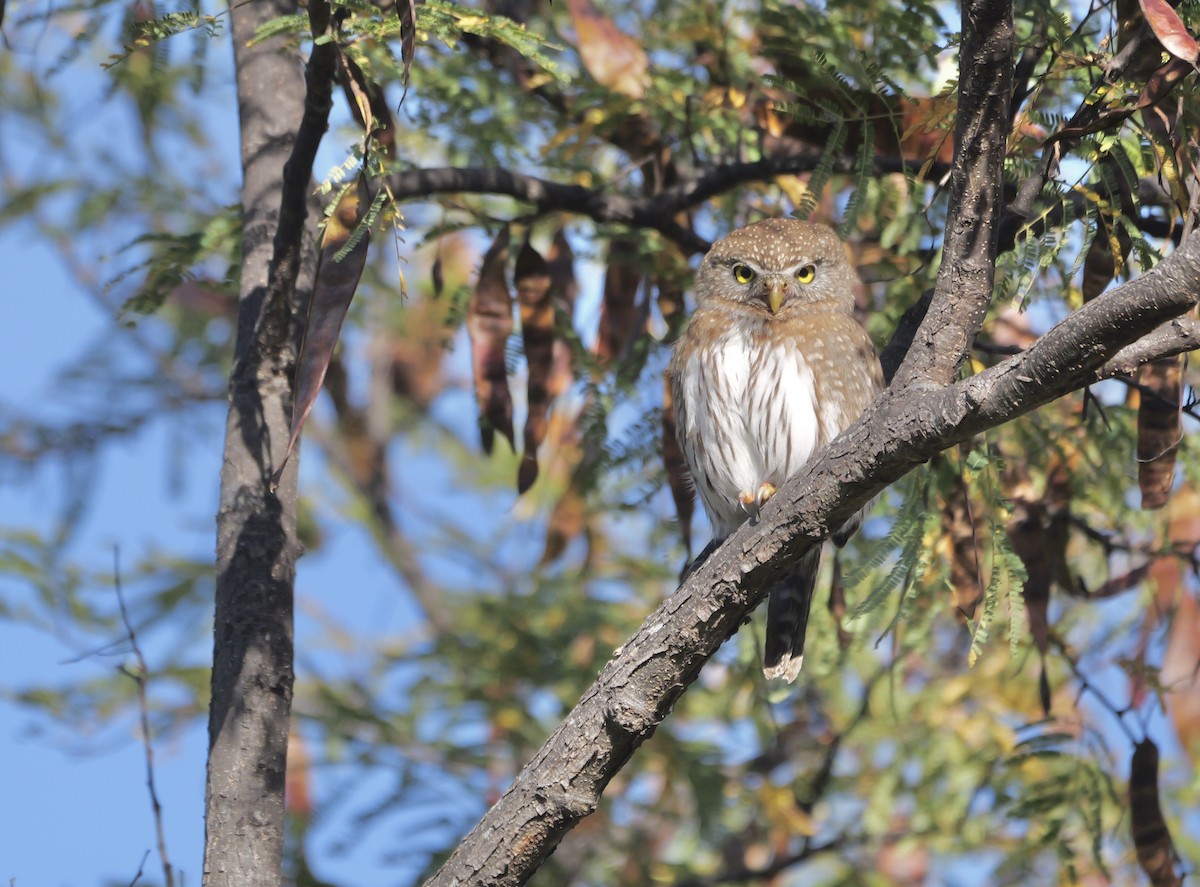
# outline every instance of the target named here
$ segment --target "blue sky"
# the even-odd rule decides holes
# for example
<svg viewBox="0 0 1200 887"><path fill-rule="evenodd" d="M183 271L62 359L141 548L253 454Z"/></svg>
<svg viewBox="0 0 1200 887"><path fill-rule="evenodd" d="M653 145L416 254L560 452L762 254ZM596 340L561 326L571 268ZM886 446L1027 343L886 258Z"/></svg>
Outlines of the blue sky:
<svg viewBox="0 0 1200 887"><path fill-rule="evenodd" d="M128 718L100 733L98 741L73 737L0 694L0 744L5 802L0 808L0 877L19 885L90 885L131 880L145 851L154 847L154 830L146 788L143 752ZM98 464L98 481L70 551L72 558L102 576L110 572L115 545L127 567L148 551L165 548L201 560L212 556L224 406L214 403L190 424L185 484L171 483L170 420L153 424L140 435L108 450ZM23 301L19 321L0 332L0 371L8 381L0 398L0 416L53 405L59 392L54 380L72 358L110 330L112 324L57 266L53 252L25 242L20 228L0 230L0 262L17 272L8 293L37 292L39 297ZM355 523L332 523L322 549L302 560L297 595L326 611L369 648L372 640L403 632L416 615L393 576ZM170 856L191 884L199 883L203 835L203 780L207 739L202 721L181 735L156 743L156 773ZM0 620L0 691L36 684L66 684L109 675L132 658L125 653L83 656L75 633L37 630L11 620ZM62 472L49 467L19 478L6 471L0 490L0 530L32 528L51 532L64 496ZM344 876L367 873L393 835L382 833L335 864ZM325 633L303 604L297 610L298 644ZM8 578L0 578L0 601L27 601L29 588ZM156 852L146 861L146 878L160 882ZM156 650L152 639L143 642L153 672ZM196 660L207 658L206 637L197 642Z"/></svg>
<svg viewBox="0 0 1200 887"><path fill-rule="evenodd" d="M0 875L18 885L80 885L132 879L144 851L154 845L141 748L129 735L93 754L70 748L58 730L37 734L44 722L0 696L0 760L4 760L6 804L0 806ZM51 251L31 243L19 227L0 231L0 260L9 271L8 294L37 294L17 300L20 319L0 332L0 372L7 381L1 401L5 412L33 410L56 399L54 377L70 359L112 326L90 299L77 293ZM216 491L191 483L182 502L166 490L161 428L105 459L93 503L74 549L80 559L98 569L112 561L112 545L120 545L129 563L145 545L198 547L204 544L194 527L206 508L211 515ZM194 877L199 877L205 737L197 728L159 751L158 775L164 800L170 850ZM34 683L74 682L84 676L111 672L125 657L96 657L73 661L79 652L67 641L6 619L0 622L0 666L5 690ZM60 471L41 470L25 478L6 476L0 490L0 515L5 529L32 527L52 531L64 493ZM29 591L14 581L0 578L0 598L20 601ZM219 450L210 445L193 448L198 459L210 452L214 478ZM213 443L219 447L218 425L213 426Z"/></svg>
<svg viewBox="0 0 1200 887"><path fill-rule="evenodd" d="M0 878L17 885L88 885L129 882L155 841L142 752L132 721L97 726L99 738L77 737L12 702L9 693L25 686L69 684L107 676L132 659L126 653L86 655L68 622L42 630L8 619L0 620L0 744L5 802L0 810ZM110 572L116 546L127 569L149 551L171 551L198 560L211 559L224 418L224 404L213 403L191 413L186 428L166 417L103 451L95 469L85 515L69 548L70 559L101 577ZM93 293L83 292L57 253L25 222L0 227L0 261L7 270L2 299L11 319L0 331L0 427L18 415L60 419L71 414L72 396L58 377L76 361L113 337L113 319ZM326 546L304 560L299 589L362 638L378 638L404 629L416 615L370 543L354 524L330 528ZM184 733L156 743L156 774L171 860L189 883L198 884L202 873L204 764L207 742L202 718ZM126 102L104 101L108 79L98 63L114 46L100 45L47 83L63 95L77 153L109 149L134 159L132 114ZM46 534L54 531L71 479L55 465L20 474L8 464L0 471L0 532L30 529ZM237 188L237 135L228 40L220 39L210 49L207 74L224 98L203 109L216 156L224 156L224 174L208 180L218 189ZM2 132L4 175L20 181L29 172L73 162L65 155L47 155L35 140L15 127ZM53 29L31 44L31 28L12 35L19 64L44 76L61 46ZM96 234L97 251L110 255L139 232L120 230ZM24 584L0 575L0 600L26 604L31 590ZM299 641L325 630L301 607L296 618ZM206 631L195 642L195 661L207 659L210 641ZM156 852L145 863L146 879L161 881ZM183 473L173 460L181 434L186 435ZM158 651L151 637L143 640L152 673ZM132 364L137 351L117 345L117 353ZM328 167L342 158L328 149L321 160ZM29 10L9 5L9 23ZM98 580L95 593L111 593L111 588Z"/></svg>

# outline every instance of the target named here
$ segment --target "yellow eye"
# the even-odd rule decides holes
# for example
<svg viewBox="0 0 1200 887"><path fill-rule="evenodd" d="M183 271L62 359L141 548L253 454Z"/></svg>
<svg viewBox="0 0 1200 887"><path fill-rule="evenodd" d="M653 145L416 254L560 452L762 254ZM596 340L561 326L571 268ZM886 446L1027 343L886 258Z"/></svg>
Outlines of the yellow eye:
<svg viewBox="0 0 1200 887"><path fill-rule="evenodd" d="M815 266L811 265L805 265L797 271L795 277L798 282L802 284L807 284L812 282L815 276Z"/></svg>
<svg viewBox="0 0 1200 887"><path fill-rule="evenodd" d="M747 284L754 280L756 276L755 271L746 264L738 263L733 266L732 271L735 280L740 284Z"/></svg>

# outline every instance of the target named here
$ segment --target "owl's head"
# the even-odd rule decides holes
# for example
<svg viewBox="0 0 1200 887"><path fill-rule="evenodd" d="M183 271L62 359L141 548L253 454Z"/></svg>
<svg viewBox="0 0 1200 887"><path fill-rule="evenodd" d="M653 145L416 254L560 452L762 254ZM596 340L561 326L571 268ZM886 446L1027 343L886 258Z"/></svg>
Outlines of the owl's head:
<svg viewBox="0 0 1200 887"><path fill-rule="evenodd" d="M702 262L696 277L695 289L698 305L711 300L735 303L738 307L767 316L786 316L804 308L816 306L846 312L852 311L857 277L849 261L844 244L832 229L822 224L793 219L770 218L739 228L714 244Z"/></svg>

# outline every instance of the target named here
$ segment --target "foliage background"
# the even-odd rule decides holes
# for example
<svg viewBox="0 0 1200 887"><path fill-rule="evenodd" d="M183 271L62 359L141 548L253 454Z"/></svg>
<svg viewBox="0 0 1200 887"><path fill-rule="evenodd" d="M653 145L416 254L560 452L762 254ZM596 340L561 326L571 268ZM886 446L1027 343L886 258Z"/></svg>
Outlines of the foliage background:
<svg viewBox="0 0 1200 887"><path fill-rule="evenodd" d="M1143 614L1195 597L1194 578L1165 558L1154 583L1116 581L1174 538L1194 544L1195 458L1181 449L1181 486L1167 515L1136 510L1135 408L1113 383L1081 419L1078 397L989 436L900 484L843 560L848 607L880 593L843 642L824 610L797 692L771 697L758 678L754 631L743 631L539 876L539 883L704 883L766 878L775 859L833 882L1132 880L1135 871L1124 792L1132 736L1153 735L1164 751L1163 798L1181 852L1197 854L1197 781L1177 737L1195 737L1196 721L1159 707L1154 685L1171 624ZM7 760L24 803L5 805L12 878L128 882L154 837L143 788L130 657L112 586L112 549L120 547L124 592L149 663L151 709L171 859L190 879L198 876L215 482L232 330L227 279L235 261L236 123L226 40L200 31L182 33L101 70L137 20L163 13L138 4L43 10L15 3L7 11L12 51L0 57L7 123L0 137L5 202L0 243L18 320L4 335L2 616ZM301 462L308 553L300 563L292 877L299 883L413 882L468 827L672 582L684 555L658 454L658 384L671 324L655 300L628 328L632 344L605 368L584 371L557 405L538 485L520 500L513 487L519 461L500 440L491 459L481 458L462 317L480 256L500 221L521 213L508 199L455 197L403 208L408 228L396 250L380 232L343 341L344 396L320 402ZM763 112L751 120L763 58L796 51L788 34L831 35L805 44L802 70L775 67L783 95L811 76L834 105L790 109L792 116L872 116L871 102L895 88L930 98L945 84L945 54L921 49L951 40L937 7L770 10L754 28L748 7L648 6L610 9L599 41L632 52L609 27L639 35L650 66L631 86L582 59L574 47L589 40L570 7L530 21L554 46L521 47L557 64L562 90L590 112L562 114L480 59L493 32L464 37L452 26L422 42L396 135L402 161L425 166L496 164L588 185L650 186L642 158L613 146L623 122L650 119L686 168L766 151L770 139L806 139ZM874 137L860 131L846 171L817 199L793 176L706 204L696 225L708 237L761 212L814 207L858 241L872 331L880 343L937 270L930 252L943 211L931 186L867 176ZM1028 636L1007 530L1011 510L1044 501L1056 454L1071 470L1065 490L1077 521L1064 543L1073 573L1112 596L1092 603L1056 591L1050 621L1067 646L1049 651L1053 719L1042 720L1038 656ZM1028 313L993 319L988 341L1042 329L1079 300L1079 262L1094 215L1055 238L1029 238L1007 256L999 309L1026 300ZM595 367L609 239L623 229L570 219L581 291L574 313L576 366ZM957 618L966 593L952 571L965 566L994 591L991 632ZM687 274L658 234L623 240L647 273ZM361 137L343 106L317 168L340 169ZM40 841L55 832L94 842L81 869ZM1063 176L1102 190L1090 143ZM360 62L390 84L397 64L368 38ZM974 529L968 559L950 500L966 491ZM1063 64L1045 89L1071 97L1087 71ZM370 477L371 443L386 445L386 484ZM521 416L522 350L514 340L508 355ZM561 555L542 563L548 533L569 537ZM153 315L130 313L126 300L165 298ZM440 233L443 292L435 296L430 275ZM1139 701L1123 731L1103 700L1122 706ZM1029 126L1054 127L1064 110L1049 105ZM540 249L563 218L553 215L534 230ZM1066 26L1048 32L1065 57L1072 46ZM886 635L904 586L900 629ZM1150 162L1135 139L1127 164ZM398 253L410 295L399 300Z"/></svg>

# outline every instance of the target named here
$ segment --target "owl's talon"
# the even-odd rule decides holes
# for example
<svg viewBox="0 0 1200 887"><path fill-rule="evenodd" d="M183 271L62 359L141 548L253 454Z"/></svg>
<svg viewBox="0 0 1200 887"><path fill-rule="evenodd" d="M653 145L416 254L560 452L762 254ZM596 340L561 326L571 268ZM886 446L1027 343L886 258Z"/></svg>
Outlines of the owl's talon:
<svg viewBox="0 0 1200 887"><path fill-rule="evenodd" d="M759 488L755 502L759 509L771 498L776 494L777 490L776 486L769 482L764 482Z"/></svg>

